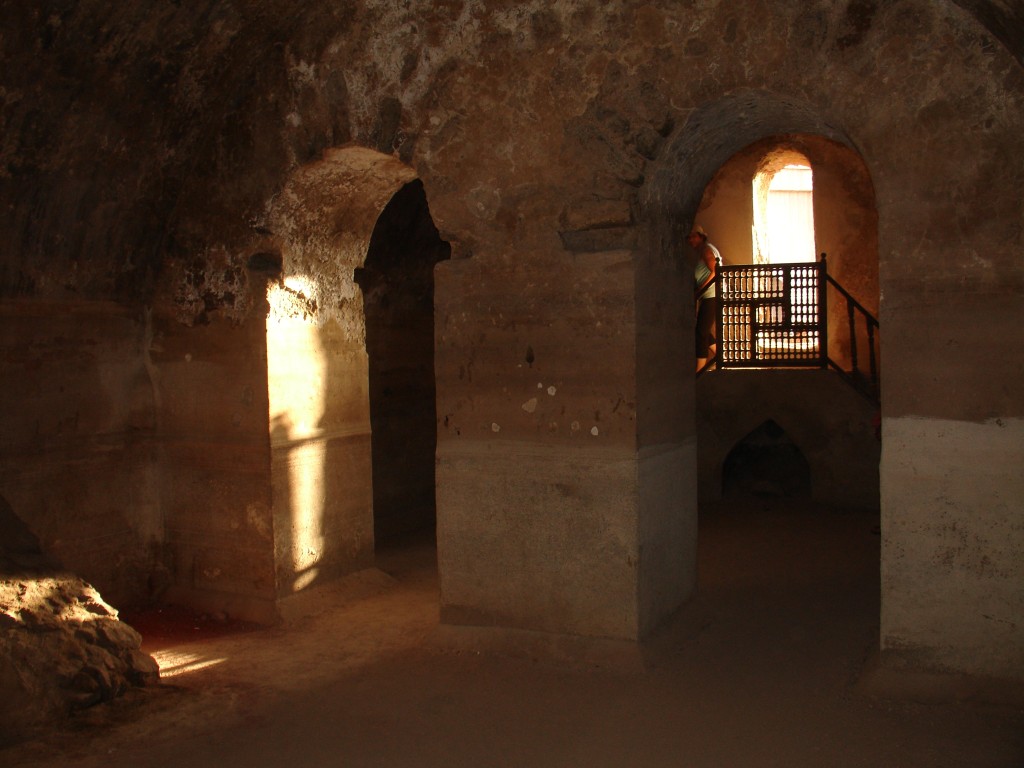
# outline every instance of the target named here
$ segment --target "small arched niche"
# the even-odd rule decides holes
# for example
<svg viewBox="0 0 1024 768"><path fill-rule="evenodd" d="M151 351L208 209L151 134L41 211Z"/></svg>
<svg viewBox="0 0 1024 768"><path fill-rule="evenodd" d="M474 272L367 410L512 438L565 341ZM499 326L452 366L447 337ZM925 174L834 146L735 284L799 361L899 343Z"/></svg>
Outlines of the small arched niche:
<svg viewBox="0 0 1024 768"><path fill-rule="evenodd" d="M767 419L736 443L724 459L722 469L722 496L751 495L776 498L809 498L811 494L811 473L810 464L799 447L785 430L774 419Z"/></svg>

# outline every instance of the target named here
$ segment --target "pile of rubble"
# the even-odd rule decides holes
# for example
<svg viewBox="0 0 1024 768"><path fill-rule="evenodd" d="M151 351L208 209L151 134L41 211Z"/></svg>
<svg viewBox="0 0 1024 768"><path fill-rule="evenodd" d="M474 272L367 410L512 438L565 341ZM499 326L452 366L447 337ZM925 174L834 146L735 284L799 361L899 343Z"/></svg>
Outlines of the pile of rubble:
<svg viewBox="0 0 1024 768"><path fill-rule="evenodd" d="M140 650L141 636L128 625L118 620L116 611L104 602L96 590L79 578L69 575L52 575L17 578L0 578L0 744L17 741L29 735L36 727L59 720L74 710L113 699L132 687L159 682L159 668L154 659Z"/></svg>
<svg viewBox="0 0 1024 768"><path fill-rule="evenodd" d="M60 572L39 550L37 540L5 509L0 513L0 542L0 746L28 738L38 727L57 722L74 711L116 698L133 686L144 686L159 682L159 667L152 657L140 650L142 637L132 628L119 620L117 611L105 602L94 588L74 575Z"/></svg>

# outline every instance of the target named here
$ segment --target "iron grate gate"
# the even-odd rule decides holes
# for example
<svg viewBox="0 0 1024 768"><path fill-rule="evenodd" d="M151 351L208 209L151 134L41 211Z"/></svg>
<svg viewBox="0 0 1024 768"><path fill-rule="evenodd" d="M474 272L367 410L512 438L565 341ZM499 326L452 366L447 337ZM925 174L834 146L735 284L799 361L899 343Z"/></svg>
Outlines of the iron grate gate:
<svg viewBox="0 0 1024 768"><path fill-rule="evenodd" d="M718 339L717 362L723 368L795 366L800 367L827 367L827 354L824 263L722 266L717 275L718 317Z"/></svg>

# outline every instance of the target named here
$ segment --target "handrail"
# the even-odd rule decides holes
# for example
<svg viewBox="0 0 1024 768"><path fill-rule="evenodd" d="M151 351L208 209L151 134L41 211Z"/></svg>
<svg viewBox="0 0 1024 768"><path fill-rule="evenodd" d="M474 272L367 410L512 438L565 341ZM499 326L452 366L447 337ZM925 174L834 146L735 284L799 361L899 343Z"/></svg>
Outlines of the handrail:
<svg viewBox="0 0 1024 768"><path fill-rule="evenodd" d="M879 382L876 352L876 331L881 329L878 319L857 300L827 272L827 254L823 252L820 257L828 284L832 286L847 303L847 319L851 369L848 373L830 358L829 362L832 367L841 372L850 383L876 402L878 401L878 388ZM863 319L869 357L867 381L864 381L865 374L860 370L858 351L857 312Z"/></svg>
<svg viewBox="0 0 1024 768"><path fill-rule="evenodd" d="M855 308L861 312L873 323L875 327L879 326L878 320L865 308L842 286L826 271L826 278L830 284L838 290L848 302L852 304ZM822 253L822 263L825 263L826 254Z"/></svg>

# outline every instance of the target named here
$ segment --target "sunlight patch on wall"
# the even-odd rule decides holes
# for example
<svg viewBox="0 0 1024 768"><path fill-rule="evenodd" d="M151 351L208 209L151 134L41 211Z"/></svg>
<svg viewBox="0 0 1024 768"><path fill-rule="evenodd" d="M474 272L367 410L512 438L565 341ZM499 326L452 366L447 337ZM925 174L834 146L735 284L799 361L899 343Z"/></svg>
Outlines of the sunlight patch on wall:
<svg viewBox="0 0 1024 768"><path fill-rule="evenodd" d="M312 320L316 305L313 281L303 276L289 276L282 285L272 285L268 291L270 313L267 322L268 387L271 422L271 444L276 449L283 449L287 455L287 473L274 480L286 483L287 515L277 519L279 524L286 524L289 530L280 538L287 550L282 553L295 574L304 574L293 582L292 589L297 591L313 580L324 549L323 518L325 503L325 472L323 450L319 440L323 432L328 372L320 329Z"/></svg>

